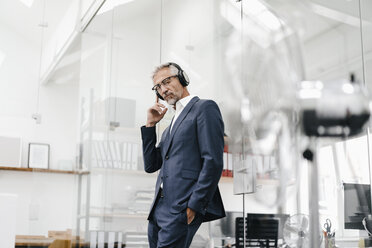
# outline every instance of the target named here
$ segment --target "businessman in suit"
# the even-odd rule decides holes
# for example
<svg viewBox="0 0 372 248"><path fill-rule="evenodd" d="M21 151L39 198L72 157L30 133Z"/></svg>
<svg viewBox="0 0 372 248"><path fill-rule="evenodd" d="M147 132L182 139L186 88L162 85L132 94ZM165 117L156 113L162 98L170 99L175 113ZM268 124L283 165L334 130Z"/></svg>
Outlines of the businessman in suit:
<svg viewBox="0 0 372 248"><path fill-rule="evenodd" d="M168 63L158 66L153 75L154 90L158 98L163 99L175 109L175 114L169 127L165 128L158 146L157 142L155 126L164 116L167 111L166 107L157 101L147 112L147 121L146 126L141 127L145 172L152 173L160 170L156 183L155 196L148 218L148 240L151 248L185 248L190 246L192 239L202 222L223 218L225 213L218 185L223 167L224 127L220 111L216 103L211 100L204 100L189 94L187 87L189 80L186 73L176 63Z"/></svg>

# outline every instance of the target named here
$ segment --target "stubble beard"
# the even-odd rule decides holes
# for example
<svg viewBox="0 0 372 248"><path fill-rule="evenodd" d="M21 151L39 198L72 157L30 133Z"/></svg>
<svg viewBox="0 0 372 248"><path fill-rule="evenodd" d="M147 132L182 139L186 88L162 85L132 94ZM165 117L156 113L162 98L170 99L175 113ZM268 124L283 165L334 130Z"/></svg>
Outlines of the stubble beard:
<svg viewBox="0 0 372 248"><path fill-rule="evenodd" d="M179 99L180 98L173 94L169 94L171 95L167 98L166 102L170 105L174 106Z"/></svg>
<svg viewBox="0 0 372 248"><path fill-rule="evenodd" d="M173 106L174 105L176 104L177 100L174 98L169 98L167 101L168 104Z"/></svg>

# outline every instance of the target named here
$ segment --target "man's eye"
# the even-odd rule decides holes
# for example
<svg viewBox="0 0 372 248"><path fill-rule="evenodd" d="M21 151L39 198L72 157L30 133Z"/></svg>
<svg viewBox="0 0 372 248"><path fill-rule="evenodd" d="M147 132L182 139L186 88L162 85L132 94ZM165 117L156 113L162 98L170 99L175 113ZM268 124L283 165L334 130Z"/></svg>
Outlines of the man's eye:
<svg viewBox="0 0 372 248"><path fill-rule="evenodd" d="M164 85L165 85L170 83L170 79L166 79L168 80L165 80L161 83Z"/></svg>

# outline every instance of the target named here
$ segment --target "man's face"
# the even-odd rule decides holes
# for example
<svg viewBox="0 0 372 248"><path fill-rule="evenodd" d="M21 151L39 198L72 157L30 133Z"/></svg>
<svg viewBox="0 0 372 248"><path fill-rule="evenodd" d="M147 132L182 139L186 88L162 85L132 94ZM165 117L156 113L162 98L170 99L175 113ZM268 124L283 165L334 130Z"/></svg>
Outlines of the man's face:
<svg viewBox="0 0 372 248"><path fill-rule="evenodd" d="M175 103L182 98L184 92L184 88L179 81L178 77L176 76L174 72L172 73L170 69L171 68L164 68L160 70L159 70L154 77L154 85L160 84L159 85L158 92L170 106L171 105L177 104Z"/></svg>

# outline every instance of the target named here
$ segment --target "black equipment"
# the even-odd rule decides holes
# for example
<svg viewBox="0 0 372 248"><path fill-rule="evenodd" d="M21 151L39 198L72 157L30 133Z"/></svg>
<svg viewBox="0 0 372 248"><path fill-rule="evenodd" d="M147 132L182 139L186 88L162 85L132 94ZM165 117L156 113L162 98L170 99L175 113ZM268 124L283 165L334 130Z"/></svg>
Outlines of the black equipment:
<svg viewBox="0 0 372 248"><path fill-rule="evenodd" d="M286 219L289 215L269 214L248 214L246 220L246 247L277 247L278 243L278 239L283 234L278 230L283 229L279 226L283 226ZM239 216L236 220L236 241L235 245L239 248L243 248L243 231L244 233L243 218Z"/></svg>
<svg viewBox="0 0 372 248"><path fill-rule="evenodd" d="M353 184L343 183L344 193L344 221L345 219L344 225L345 229L355 229L364 230L363 222L364 218L367 218L371 213L371 205L370 184Z"/></svg>

